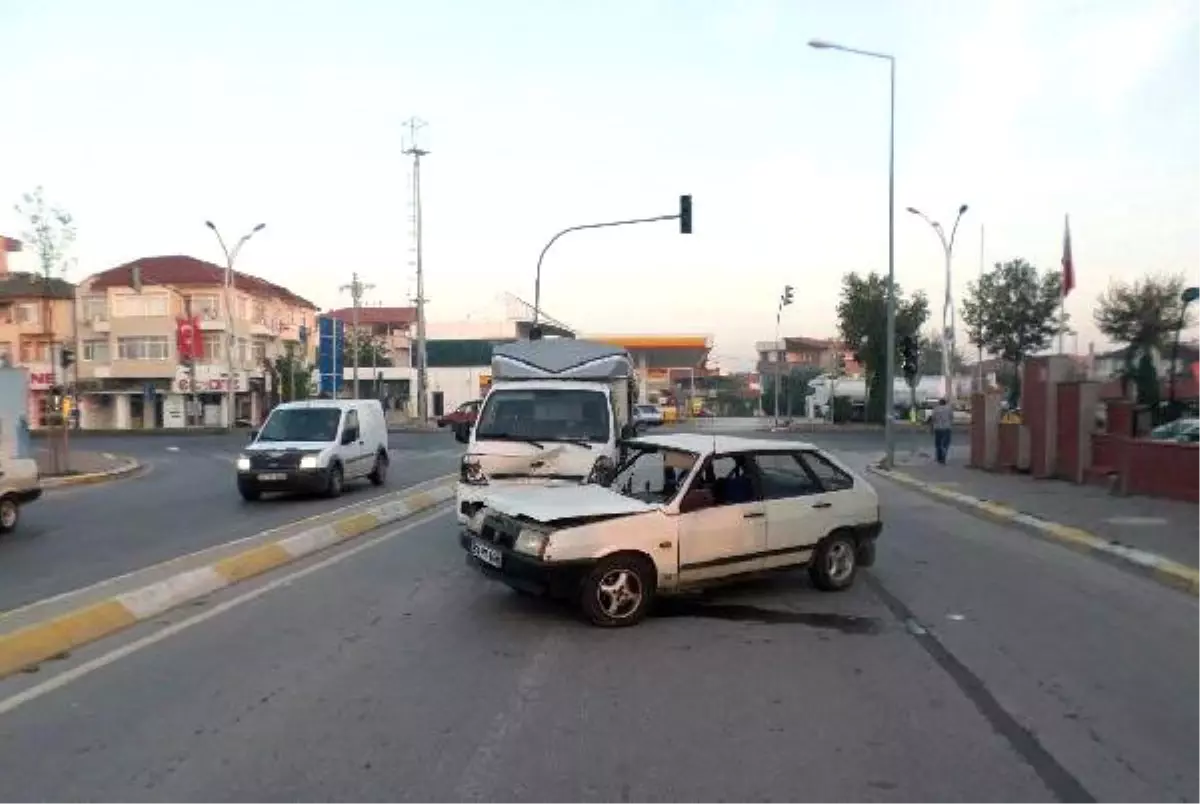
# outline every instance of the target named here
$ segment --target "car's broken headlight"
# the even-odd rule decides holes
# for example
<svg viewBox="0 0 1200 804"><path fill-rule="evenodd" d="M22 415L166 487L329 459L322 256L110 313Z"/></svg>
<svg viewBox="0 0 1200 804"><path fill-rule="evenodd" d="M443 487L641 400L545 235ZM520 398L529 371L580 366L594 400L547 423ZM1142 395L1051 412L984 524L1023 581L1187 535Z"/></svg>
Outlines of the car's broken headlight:
<svg viewBox="0 0 1200 804"><path fill-rule="evenodd" d="M616 471L616 467L613 461L607 456L600 456L595 461L589 473L585 482L607 486L615 476Z"/></svg>
<svg viewBox="0 0 1200 804"><path fill-rule="evenodd" d="M538 558L542 558L549 543L550 533L525 526L520 532L514 544L513 551Z"/></svg>
<svg viewBox="0 0 1200 804"><path fill-rule="evenodd" d="M472 485L487 485L488 481L477 459L473 458L472 456L464 455L460 465L460 481L465 484Z"/></svg>

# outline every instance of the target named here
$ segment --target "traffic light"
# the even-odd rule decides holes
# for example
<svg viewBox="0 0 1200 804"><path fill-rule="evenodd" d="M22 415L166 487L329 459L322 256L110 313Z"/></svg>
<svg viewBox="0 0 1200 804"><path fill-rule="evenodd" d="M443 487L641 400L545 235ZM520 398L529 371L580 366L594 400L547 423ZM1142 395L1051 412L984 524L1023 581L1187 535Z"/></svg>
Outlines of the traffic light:
<svg viewBox="0 0 1200 804"><path fill-rule="evenodd" d="M64 345L61 349L60 354L60 365L65 370L75 363L75 352L72 347Z"/></svg>
<svg viewBox="0 0 1200 804"><path fill-rule="evenodd" d="M680 230L681 234L692 234L692 199L691 195L680 195L680 212L679 216L680 222Z"/></svg>
<svg viewBox="0 0 1200 804"><path fill-rule="evenodd" d="M785 285L781 300L781 305L786 306L791 305L794 301L794 288L790 285Z"/></svg>
<svg viewBox="0 0 1200 804"><path fill-rule="evenodd" d="M918 362L917 345L915 339L911 336L905 336L902 341L902 370L905 376L911 381L918 374Z"/></svg>

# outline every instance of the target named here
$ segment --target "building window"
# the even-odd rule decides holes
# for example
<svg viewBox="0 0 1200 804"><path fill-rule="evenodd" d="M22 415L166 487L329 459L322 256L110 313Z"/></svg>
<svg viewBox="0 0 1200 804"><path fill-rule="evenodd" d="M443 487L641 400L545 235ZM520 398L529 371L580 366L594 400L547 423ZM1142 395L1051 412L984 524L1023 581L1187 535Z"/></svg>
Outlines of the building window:
<svg viewBox="0 0 1200 804"><path fill-rule="evenodd" d="M267 315L266 306L264 302L256 300L253 304L252 314L254 322L265 324L267 323Z"/></svg>
<svg viewBox="0 0 1200 804"><path fill-rule="evenodd" d="M0 342L0 367L7 367L12 365L13 359L12 342Z"/></svg>
<svg viewBox="0 0 1200 804"><path fill-rule="evenodd" d="M263 340L255 340L252 346L252 356L256 366L261 365L267 360L267 342Z"/></svg>
<svg viewBox="0 0 1200 804"><path fill-rule="evenodd" d="M190 302L193 316L199 317L203 320L218 320L221 316L221 306L220 297L215 294L192 294L187 297Z"/></svg>
<svg viewBox="0 0 1200 804"><path fill-rule="evenodd" d="M24 364L39 363L47 363L51 362L51 344L47 341L39 341L35 339L23 339L20 343L20 362Z"/></svg>
<svg viewBox="0 0 1200 804"><path fill-rule="evenodd" d="M248 339L243 338L237 338L237 360L239 365L245 365L248 360L250 351Z"/></svg>
<svg viewBox="0 0 1200 804"><path fill-rule="evenodd" d="M41 317L41 305L37 302L25 302L14 305L13 310L14 323L21 324L39 324Z"/></svg>
<svg viewBox="0 0 1200 804"><path fill-rule="evenodd" d="M214 362L220 360L223 354L221 333L205 333L203 337L203 360L210 362Z"/></svg>
<svg viewBox="0 0 1200 804"><path fill-rule="evenodd" d="M82 345L82 360L85 362L95 362L106 363L110 361L110 345L108 339L84 341Z"/></svg>
<svg viewBox="0 0 1200 804"><path fill-rule="evenodd" d="M114 299L113 315L120 318L129 317L159 317L168 315L169 303L167 295L163 294L131 295L119 296Z"/></svg>
<svg viewBox="0 0 1200 804"><path fill-rule="evenodd" d="M146 336L144 337L130 337L118 339L118 359L123 360L139 361L150 360L160 361L168 359L171 352L167 336Z"/></svg>
<svg viewBox="0 0 1200 804"><path fill-rule="evenodd" d="M83 321L93 321L98 320L103 321L108 319L108 311L107 300L104 295L90 295L83 297L81 304L81 316Z"/></svg>

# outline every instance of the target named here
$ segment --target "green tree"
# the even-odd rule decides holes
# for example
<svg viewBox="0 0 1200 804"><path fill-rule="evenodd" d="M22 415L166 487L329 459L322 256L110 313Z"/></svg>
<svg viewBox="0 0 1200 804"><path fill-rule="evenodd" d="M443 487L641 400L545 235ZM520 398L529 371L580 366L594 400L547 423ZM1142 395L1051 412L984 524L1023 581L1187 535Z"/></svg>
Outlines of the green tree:
<svg viewBox="0 0 1200 804"><path fill-rule="evenodd" d="M781 377L779 400L779 413L781 417L806 415L806 398L813 392L808 383L821 374L820 369L812 366L795 367ZM774 417L775 387L776 378L774 374L766 374L763 379L763 410L766 415Z"/></svg>
<svg viewBox="0 0 1200 804"><path fill-rule="evenodd" d="M1061 272L1039 273L1035 267L1020 257L997 265L978 280L969 283L967 296L963 303L963 317L971 343L1018 367L1018 372L1026 357L1047 348L1053 339L1066 325L1066 319L1060 315L1061 293ZM1010 390L1010 402L1016 404L1020 394L1019 379Z"/></svg>
<svg viewBox="0 0 1200 804"><path fill-rule="evenodd" d="M382 367L389 367L393 365L387 346L385 337L362 332L357 339L360 371L363 368ZM343 349L343 367L350 368L354 366L355 338L351 329L347 328Z"/></svg>
<svg viewBox="0 0 1200 804"><path fill-rule="evenodd" d="M288 353L277 357L274 362L273 368L279 385L278 394L280 400L285 401L302 400L311 398L316 394L312 382L312 375L313 367L306 364L292 354Z"/></svg>
<svg viewBox="0 0 1200 804"><path fill-rule="evenodd" d="M870 421L883 421L886 361L887 283L885 277L873 272L864 276L852 271L844 276L837 312L841 338L854 353L855 360L864 366L870 387L867 416ZM928 300L922 291L915 292L910 299L905 297L898 283L895 287L896 299L895 342L897 367L900 359L899 349L904 337L916 337L929 316Z"/></svg>
<svg viewBox="0 0 1200 804"><path fill-rule="evenodd" d="M1137 384L1139 403L1154 404L1159 396L1158 380L1152 368L1155 355L1170 354L1176 332L1180 327L1184 307L1181 297L1187 281L1183 275L1157 275L1145 277L1132 283L1113 282L1098 299L1093 318L1099 330L1112 341L1125 346L1124 368L1121 374L1123 388L1132 380ZM1189 310L1188 319L1183 321L1184 329L1194 325ZM1151 364L1148 370L1139 364L1147 361Z"/></svg>
<svg viewBox="0 0 1200 804"><path fill-rule="evenodd" d="M24 194L21 202L15 206L15 210L25 221L26 227L22 234L23 239L31 246L38 259L43 278L48 281L56 275L64 277L70 265L68 256L76 238L76 229L73 217L62 208L47 201L43 187L39 186L31 192Z"/></svg>
<svg viewBox="0 0 1200 804"><path fill-rule="evenodd" d="M919 375L924 376L943 376L943 357L941 340L937 329L931 329L921 335L919 341ZM962 372L965 368L966 363L963 355L956 345L951 356L951 369L956 374Z"/></svg>

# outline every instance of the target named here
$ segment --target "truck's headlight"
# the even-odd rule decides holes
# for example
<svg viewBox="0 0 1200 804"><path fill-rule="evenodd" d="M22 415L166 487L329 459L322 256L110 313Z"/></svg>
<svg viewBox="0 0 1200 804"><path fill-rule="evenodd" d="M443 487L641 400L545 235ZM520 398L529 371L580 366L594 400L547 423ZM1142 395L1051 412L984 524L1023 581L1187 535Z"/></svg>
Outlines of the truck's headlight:
<svg viewBox="0 0 1200 804"><path fill-rule="evenodd" d="M302 456L299 466L302 469L317 469L319 465L318 461L320 456L312 455Z"/></svg>
<svg viewBox="0 0 1200 804"><path fill-rule="evenodd" d="M237 459L236 464L238 471L248 471L251 467L251 462L249 457L245 455L240 455Z"/></svg>
<svg viewBox="0 0 1200 804"><path fill-rule="evenodd" d="M541 558L544 554L549 541L549 534L542 531L524 527L520 532L514 544L514 551L534 557Z"/></svg>
<svg viewBox="0 0 1200 804"><path fill-rule="evenodd" d="M474 485L487 485L488 482L478 461L472 457L464 455L460 464L460 481L465 484Z"/></svg>

